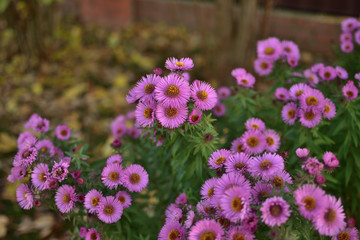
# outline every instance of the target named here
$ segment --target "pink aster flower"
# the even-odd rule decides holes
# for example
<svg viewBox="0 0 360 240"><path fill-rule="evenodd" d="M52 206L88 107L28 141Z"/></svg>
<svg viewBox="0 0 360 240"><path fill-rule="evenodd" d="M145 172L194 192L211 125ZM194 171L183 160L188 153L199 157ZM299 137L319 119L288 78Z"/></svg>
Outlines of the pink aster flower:
<svg viewBox="0 0 360 240"><path fill-rule="evenodd" d="M235 68L237 69L233 69L231 73L231 75L235 78L241 77L242 76L246 74L248 72L243 68Z"/></svg>
<svg viewBox="0 0 360 240"><path fill-rule="evenodd" d="M353 17L348 17L350 18L345 19L341 24L342 31L345 32L351 32L353 31L360 26L360 24L357 19Z"/></svg>
<svg viewBox="0 0 360 240"><path fill-rule="evenodd" d="M37 140L35 136L30 132L29 131L25 131L20 134L17 140L18 148L19 149L21 149L25 147L29 147L34 146Z"/></svg>
<svg viewBox="0 0 360 240"><path fill-rule="evenodd" d="M360 29L356 31L354 35L354 39L357 44L360 45Z"/></svg>
<svg viewBox="0 0 360 240"><path fill-rule="evenodd" d="M13 164L15 167L18 166L23 166L27 167L33 164L33 163L36 159L38 155L38 152L36 148L32 147L25 147L21 149L20 149L14 158Z"/></svg>
<svg viewBox="0 0 360 240"><path fill-rule="evenodd" d="M148 174L145 169L141 166L137 164L133 164L129 166L123 171L122 179L124 186L131 192L141 192L145 187L146 189L149 180L148 178Z"/></svg>
<svg viewBox="0 0 360 240"><path fill-rule="evenodd" d="M352 34L348 32L344 32L340 34L340 42L352 41L353 36L352 35Z"/></svg>
<svg viewBox="0 0 360 240"><path fill-rule="evenodd" d="M300 51L298 47L298 45L291 41L282 41L281 44L283 48L283 52L282 52L285 56L294 58L299 59L300 59Z"/></svg>
<svg viewBox="0 0 360 240"><path fill-rule="evenodd" d="M308 69L304 71L304 77L308 79L312 85L315 85L319 83L319 79L316 73L312 72L312 71Z"/></svg>
<svg viewBox="0 0 360 240"><path fill-rule="evenodd" d="M20 207L27 210L32 208L34 204L34 197L32 192L29 187L25 184L22 184L17 188L16 193L16 197L18 204L19 202Z"/></svg>
<svg viewBox="0 0 360 240"><path fill-rule="evenodd" d="M263 131L265 131L266 127L264 122L261 119L257 118L252 118L248 119L245 123L245 128L250 131L251 130L258 130L262 132Z"/></svg>
<svg viewBox="0 0 360 240"><path fill-rule="evenodd" d="M264 40L258 41L257 46L257 52L258 58L262 58L267 59L274 61L278 60L283 52L283 48L279 39L274 37L270 37L270 38Z"/></svg>
<svg viewBox="0 0 360 240"><path fill-rule="evenodd" d="M354 50L354 46L353 42L348 41L346 42L342 42L340 46L340 47L342 51L342 52L347 53L349 53L353 51Z"/></svg>
<svg viewBox="0 0 360 240"><path fill-rule="evenodd" d="M202 186L201 189L200 194L202 197L202 199L211 199L214 195L214 190L215 186L217 183L218 179L216 178L211 178L207 180L206 180Z"/></svg>
<svg viewBox="0 0 360 240"><path fill-rule="evenodd" d="M308 107L306 108L300 109L299 114L299 120L303 126L310 128L312 128L318 125L321 121L322 117L321 112L320 110Z"/></svg>
<svg viewBox="0 0 360 240"><path fill-rule="evenodd" d="M87 231L88 230L84 227L80 227L79 232L79 237L84 238L85 238Z"/></svg>
<svg viewBox="0 0 360 240"><path fill-rule="evenodd" d="M278 88L277 88L275 92L275 96L278 100L283 101L288 101L290 97L289 92L286 88L280 87Z"/></svg>
<svg viewBox="0 0 360 240"><path fill-rule="evenodd" d="M300 148L296 149L296 154L299 158L304 159L309 155L309 150L306 148Z"/></svg>
<svg viewBox="0 0 360 240"><path fill-rule="evenodd" d="M194 67L193 60L190 58L181 58L180 60L173 57L169 58L168 58L165 63L165 68L166 68L172 71L186 71L190 70Z"/></svg>
<svg viewBox="0 0 360 240"><path fill-rule="evenodd" d="M284 162L283 158L279 155L271 153L265 153L261 156L255 157L250 161L249 168L250 173L255 177L256 177L260 176L264 178L268 178L273 176L279 173L284 170Z"/></svg>
<svg viewBox="0 0 360 240"><path fill-rule="evenodd" d="M282 171L269 177L265 177L264 180L267 181L273 185L274 190L278 191L283 189L287 192L289 192L290 191L287 186L288 185L293 184L292 178L291 178L290 174L285 171Z"/></svg>
<svg viewBox="0 0 360 240"><path fill-rule="evenodd" d="M277 152L280 146L280 137L277 133L277 132L271 129L267 129L269 130L264 131L263 135L264 135L266 142L265 149L270 152Z"/></svg>
<svg viewBox="0 0 360 240"><path fill-rule="evenodd" d="M334 153L330 152L325 152L322 157L326 167L333 168L335 168L339 166L339 161L335 155Z"/></svg>
<svg viewBox="0 0 360 240"><path fill-rule="evenodd" d="M125 191L119 191L115 196L115 198L117 198L123 206L124 209L130 207L131 205L132 199L130 195Z"/></svg>
<svg viewBox="0 0 360 240"><path fill-rule="evenodd" d="M337 76L341 79L348 79L348 72L343 68L339 66L336 66L335 71L336 69Z"/></svg>
<svg viewBox="0 0 360 240"><path fill-rule="evenodd" d="M112 134L115 138L119 138L123 137L126 133L127 132L127 128L125 124L126 123L119 123L115 124L111 124L111 130Z"/></svg>
<svg viewBox="0 0 360 240"><path fill-rule="evenodd" d="M256 73L261 76L265 76L269 75L272 71L274 66L272 60L259 58L254 61L254 68Z"/></svg>
<svg viewBox="0 0 360 240"><path fill-rule="evenodd" d="M116 154L111 156L107 159L106 163L107 165L112 164L121 164L122 162L122 158L120 154Z"/></svg>
<svg viewBox="0 0 360 240"><path fill-rule="evenodd" d="M358 90L354 85L353 81L349 81L346 83L347 84L343 86L342 91L343 94L348 101L350 101L354 99L358 96Z"/></svg>
<svg viewBox="0 0 360 240"><path fill-rule="evenodd" d="M242 239L247 240L251 240L255 239L255 236L250 232L249 231L246 227L242 226L232 226L228 231L226 237L226 239L232 240L236 239L235 240L239 239L240 240Z"/></svg>
<svg viewBox="0 0 360 240"><path fill-rule="evenodd" d="M130 128L127 131L127 135L135 139L139 138L142 132L142 129L137 128L139 127L134 126Z"/></svg>
<svg viewBox="0 0 360 240"><path fill-rule="evenodd" d="M75 207L76 197L75 188L71 186L67 185L61 185L63 186L59 187L55 195L55 201L56 205L60 212L64 213L68 213L69 212Z"/></svg>
<svg viewBox="0 0 360 240"><path fill-rule="evenodd" d="M214 188L214 197L218 200L220 200L224 194L226 190L236 186L242 188L242 192L246 195L250 195L251 191L251 186L248 180L243 176L239 174L235 173L229 173L227 174L223 174L221 178L219 178Z"/></svg>
<svg viewBox="0 0 360 240"><path fill-rule="evenodd" d="M250 213L242 223L243 226L250 231L254 233L257 229L258 223L259 219L258 221L258 216L254 213Z"/></svg>
<svg viewBox="0 0 360 240"><path fill-rule="evenodd" d="M273 194L273 186L270 184L259 181L257 181L254 186L251 190L251 194L253 198L253 204L257 205L263 202Z"/></svg>
<svg viewBox="0 0 360 240"><path fill-rule="evenodd" d="M324 64L322 63L316 63L318 64L314 64L311 68L311 71L315 73L317 73L321 70L320 69L324 68Z"/></svg>
<svg viewBox="0 0 360 240"><path fill-rule="evenodd" d="M70 164L70 160L68 157L64 157L60 162L56 162L53 167L51 172L51 176L56 179L60 182L64 180L69 172L68 167L69 169Z"/></svg>
<svg viewBox="0 0 360 240"><path fill-rule="evenodd" d="M49 129L49 124L50 124L48 120L44 118L38 117L36 118L35 118L32 124L32 127L34 131L40 133L44 133L48 131Z"/></svg>
<svg viewBox="0 0 360 240"><path fill-rule="evenodd" d="M89 228L85 236L85 240L100 240L100 235L96 229L92 228L90 230Z"/></svg>
<svg viewBox="0 0 360 240"><path fill-rule="evenodd" d="M98 207L97 214L98 218L103 222L110 224L110 223L114 223L121 219L121 218L123 211L123 207L119 200L112 196L108 196L100 199Z"/></svg>
<svg viewBox="0 0 360 240"><path fill-rule="evenodd" d="M125 100L130 104L135 102L139 99L138 98L136 94L136 87L135 87L131 89L126 96Z"/></svg>
<svg viewBox="0 0 360 240"><path fill-rule="evenodd" d="M143 127L147 127L152 125L154 123L155 117L156 106L155 102L147 101L149 102L139 102L137 106L136 107L135 116L136 114L136 122L139 126Z"/></svg>
<svg viewBox="0 0 360 240"><path fill-rule="evenodd" d="M263 222L267 225L272 227L277 226L279 226L287 221L290 216L291 213L290 206L282 197L273 197L266 199L262 206L260 210L262 214L261 218Z"/></svg>
<svg viewBox="0 0 360 240"><path fill-rule="evenodd" d="M291 102L283 106L283 108L281 114L283 121L289 125L293 125L298 117L298 113L297 106L295 103Z"/></svg>
<svg viewBox="0 0 360 240"><path fill-rule="evenodd" d="M146 75L146 77L142 77L142 78L137 84L134 91L136 95L136 97L140 99L140 101L145 102L154 101L155 93L155 88L158 82L160 82L162 78L161 77L157 75L149 74L150 75Z"/></svg>
<svg viewBox="0 0 360 240"><path fill-rule="evenodd" d="M184 227L183 228L179 222L175 222L171 221L173 222L167 222L162 228L159 234L158 239L159 240L170 240L168 239L175 240L185 240L186 238L186 230Z"/></svg>
<svg viewBox="0 0 360 240"><path fill-rule="evenodd" d="M231 154L229 158L225 163L226 173L231 173L231 172L243 174L247 171L250 160L250 155L242 152L240 153L236 153L232 155Z"/></svg>
<svg viewBox="0 0 360 240"><path fill-rule="evenodd" d="M324 164L318 161L316 157L312 157L314 158L308 158L307 160L302 167L303 168L310 174L313 175L317 175L323 170Z"/></svg>
<svg viewBox="0 0 360 240"><path fill-rule="evenodd" d="M224 231L219 223L214 220L206 219L204 219L199 221L190 229L189 234L188 240L192 240L213 239L220 239L221 237L224 233Z"/></svg>
<svg viewBox="0 0 360 240"><path fill-rule="evenodd" d="M246 216L249 213L250 209L250 196L251 198L250 192L243 192L241 187L232 187L225 191L223 196L222 196L220 200L220 204L221 210L225 217L226 218L235 223L244 220Z"/></svg>
<svg viewBox="0 0 360 240"><path fill-rule="evenodd" d="M298 64L299 59L297 58L291 57L287 57L287 62L289 65L289 66L293 67L293 68L297 66Z"/></svg>
<svg viewBox="0 0 360 240"><path fill-rule="evenodd" d="M123 182L121 176L124 174L122 168L119 164L113 163L105 166L101 174L101 180L104 184L106 186L110 189L116 189L118 186L123 184Z"/></svg>
<svg viewBox="0 0 360 240"><path fill-rule="evenodd" d="M187 229L191 228L192 224L194 223L195 215L194 211L190 210L187 214L186 217L186 221L185 219L184 225Z"/></svg>
<svg viewBox="0 0 360 240"><path fill-rule="evenodd" d="M58 139L62 140L66 140L70 138L71 132L70 128L66 125L58 125L55 130L55 134Z"/></svg>
<svg viewBox="0 0 360 240"><path fill-rule="evenodd" d="M41 163L34 168L34 169L31 175L32 184L39 190L41 191L46 189L46 185L45 184L46 180L49 176L49 168L47 164Z"/></svg>
<svg viewBox="0 0 360 240"><path fill-rule="evenodd" d="M240 136L239 138L237 138L232 142L231 147L231 151L233 154L238 153L244 152L245 150L244 151L242 140Z"/></svg>
<svg viewBox="0 0 360 240"><path fill-rule="evenodd" d="M202 115L202 111L196 108L195 107L189 116L188 121L192 124L198 124L200 122Z"/></svg>
<svg viewBox="0 0 360 240"><path fill-rule="evenodd" d="M103 197L102 193L97 191L98 190L92 189L85 195L84 204L85 208L88 209L89 213L93 213L92 214L96 213L99 206L99 203L100 201Z"/></svg>
<svg viewBox="0 0 360 240"><path fill-rule="evenodd" d="M175 204L179 205L183 205L187 203L187 197L185 193L181 193L177 198L176 197Z"/></svg>
<svg viewBox="0 0 360 240"><path fill-rule="evenodd" d="M195 105L200 109L203 110L211 110L216 104L218 100L216 92L211 86L211 85L205 82L195 80L191 86L191 96L194 100Z"/></svg>
<svg viewBox="0 0 360 240"><path fill-rule="evenodd" d="M354 76L354 78L360 81L360 71L358 74L357 72Z"/></svg>
<svg viewBox="0 0 360 240"><path fill-rule="evenodd" d="M324 200L325 192L320 188L316 187L316 185L310 184L306 184L301 186L295 191L294 192L295 202L298 206L300 212L303 217L309 220L313 220L319 213L319 211L322 211L322 204Z"/></svg>
<svg viewBox="0 0 360 240"><path fill-rule="evenodd" d="M330 99L326 98L325 101L325 106L323 112L322 111L323 116L330 120L331 119L335 117L336 113L336 107L335 105Z"/></svg>
<svg viewBox="0 0 360 240"><path fill-rule="evenodd" d="M250 73L246 73L244 76L243 74L240 78L239 76L236 78L238 85L245 87L252 88L254 86L255 82L256 81L254 76Z"/></svg>
<svg viewBox="0 0 360 240"><path fill-rule="evenodd" d="M178 127L185 122L188 116L188 109L186 106L174 107L166 107L163 105L159 104L157 107L156 114L157 119L158 119L162 126L173 129Z"/></svg>
<svg viewBox="0 0 360 240"><path fill-rule="evenodd" d="M46 155L50 156L50 157L54 156L54 145L50 140L44 139L39 141L38 141L35 146L38 150L39 154Z"/></svg>
<svg viewBox="0 0 360 240"><path fill-rule="evenodd" d="M300 100L300 104L302 108L306 108L319 110L321 111L324 109L325 105L325 98L321 91L315 89L310 88L302 94Z"/></svg>
<svg viewBox="0 0 360 240"><path fill-rule="evenodd" d="M209 158L208 160L208 164L210 169L218 169L223 167L226 161L228 161L229 157L231 156L231 152L229 150L223 149L219 149L221 150L217 150L214 152L212 154Z"/></svg>
<svg viewBox="0 0 360 240"><path fill-rule="evenodd" d="M221 100L228 98L231 94L231 92L229 88L224 86L222 87L221 87L217 90L217 94L220 101Z"/></svg>
<svg viewBox="0 0 360 240"><path fill-rule="evenodd" d="M266 141L262 133L258 130L249 130L251 131L247 131L241 136L243 147L246 153L251 154L258 154L264 151L266 143Z"/></svg>
<svg viewBox="0 0 360 240"><path fill-rule="evenodd" d="M26 167L22 165L18 166L16 166L11 169L11 173L8 178L8 182L9 181L13 183L17 180L23 179L26 176L27 172Z"/></svg>
<svg viewBox="0 0 360 240"><path fill-rule="evenodd" d="M340 200L338 200L334 197L326 194L322 202L323 209L320 212L314 216L313 224L315 229L322 235L329 236L333 236L338 234L345 229L346 225L345 220L345 216L342 205Z"/></svg>
<svg viewBox="0 0 360 240"><path fill-rule="evenodd" d="M294 100L300 100L302 94L307 91L307 90L311 88L307 85L303 83L299 83L290 87L289 91L290 95L290 97Z"/></svg>
<svg viewBox="0 0 360 240"><path fill-rule="evenodd" d="M215 116L220 117L225 115L226 113L226 109L225 105L219 102L218 102L213 109L213 112Z"/></svg>
<svg viewBox="0 0 360 240"><path fill-rule="evenodd" d="M333 236L331 240L359 240L359 234L358 230L354 227L348 227L339 233L335 236Z"/></svg>
<svg viewBox="0 0 360 240"><path fill-rule="evenodd" d="M166 222L171 222L173 221L178 222L182 217L182 210L175 204L173 203L169 205L165 211Z"/></svg>

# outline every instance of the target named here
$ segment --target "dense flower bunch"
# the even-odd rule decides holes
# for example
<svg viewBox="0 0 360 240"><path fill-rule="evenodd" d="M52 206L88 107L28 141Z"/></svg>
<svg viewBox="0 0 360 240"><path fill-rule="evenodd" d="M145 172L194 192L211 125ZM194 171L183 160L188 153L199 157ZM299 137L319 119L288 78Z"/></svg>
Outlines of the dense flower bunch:
<svg viewBox="0 0 360 240"><path fill-rule="evenodd" d="M285 169L284 153L279 154L268 152L251 156L243 152L232 152L223 148L215 152L209 159L210 169L217 169L217 176L206 180L200 191L201 199L195 207L188 203L186 195L182 193L165 211L166 221L159 234L158 240L181 239L197 240L206 239L210 240L231 239L255 239L255 235L260 239L266 238L266 226L271 227L270 237L280 237L285 240L296 236L294 229L308 232L305 226L316 229L320 235L330 236L334 239L358 239L358 231L351 224L346 228L344 211L340 200L326 193L320 186L325 181L319 175L322 170L330 172L340 164L334 153L326 152L323 156L323 164L314 157L309 157L308 149L298 149L296 153L304 171L300 171L294 180ZM255 122L260 128L266 126L259 122ZM297 220L303 223L298 225L294 224ZM254 118L246 124L254 123Z"/></svg>
<svg viewBox="0 0 360 240"><path fill-rule="evenodd" d="M122 115L117 116L112 122L110 126L112 134L115 139L113 143L113 146L117 147L121 145L121 143L120 139L127 135L131 137L132 138L138 138L141 134L142 130L136 127L135 124L136 115L135 117L135 111L129 111L126 115L120 114Z"/></svg>
<svg viewBox="0 0 360 240"><path fill-rule="evenodd" d="M354 42L358 45L360 45L360 22L355 18L347 18L342 22L341 26L342 32L340 36L340 43L341 51L345 53L349 53L353 51L354 49Z"/></svg>
<svg viewBox="0 0 360 240"><path fill-rule="evenodd" d="M213 109L217 102L217 95L214 89L207 83L195 79L191 85L189 75L184 72L192 69L194 65L190 58L181 58L180 60L173 58L166 59L165 67L172 71L167 75L161 76L162 70L157 68L154 74L150 74L143 77L134 88L130 90L127 96L127 101L130 103L138 102L135 113L136 119L136 126L141 127L148 127L158 123L167 128L173 129L179 127L188 120L190 123L195 124L199 122L203 111Z"/></svg>
<svg viewBox="0 0 360 240"><path fill-rule="evenodd" d="M300 59L300 52L298 46L294 42L290 41L285 41L287 40L281 41L275 37L271 37L264 40L258 41L257 46L257 58L254 62L254 68L256 72L261 76L266 76L270 74L273 70L275 62L279 60L282 61L287 62L289 66L293 67L297 66Z"/></svg>

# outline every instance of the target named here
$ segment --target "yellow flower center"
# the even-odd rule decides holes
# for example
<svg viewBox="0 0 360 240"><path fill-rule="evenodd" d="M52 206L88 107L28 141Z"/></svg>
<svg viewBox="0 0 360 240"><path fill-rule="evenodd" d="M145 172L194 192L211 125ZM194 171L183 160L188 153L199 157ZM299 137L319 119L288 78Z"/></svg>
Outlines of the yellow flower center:
<svg viewBox="0 0 360 240"><path fill-rule="evenodd" d="M174 85L170 85L168 86L167 86L165 90L165 94L167 97L174 98L178 97L180 94L180 90L178 86Z"/></svg>
<svg viewBox="0 0 360 240"><path fill-rule="evenodd" d="M62 130L60 133L61 136L66 136L67 135L67 131L66 130Z"/></svg>
<svg viewBox="0 0 360 240"><path fill-rule="evenodd" d="M325 218L326 222L331 223L335 221L337 216L336 212L333 209L329 208L325 214Z"/></svg>
<svg viewBox="0 0 360 240"><path fill-rule="evenodd" d="M62 199L65 204L69 204L71 199L70 196L70 194L67 194L63 195Z"/></svg>
<svg viewBox="0 0 360 240"><path fill-rule="evenodd" d="M258 138L253 136L251 137L249 137L247 141L247 143L250 147L254 147L258 146L259 142Z"/></svg>
<svg viewBox="0 0 360 240"><path fill-rule="evenodd" d="M119 178L119 174L116 172L111 172L109 175L110 180L113 181L117 181Z"/></svg>
<svg viewBox="0 0 360 240"><path fill-rule="evenodd" d="M303 90L298 90L295 95L297 96L295 97L299 97L303 92Z"/></svg>
<svg viewBox="0 0 360 240"><path fill-rule="evenodd" d="M269 146L272 146L275 142L275 141L272 137L268 137L267 136L266 141Z"/></svg>
<svg viewBox="0 0 360 240"><path fill-rule="evenodd" d="M264 51L264 52L266 55L270 55L274 54L275 51L274 48L270 47L267 47Z"/></svg>
<svg viewBox="0 0 360 240"><path fill-rule="evenodd" d="M180 239L180 232L178 230L174 229L170 231L168 235L168 240L173 240Z"/></svg>
<svg viewBox="0 0 360 240"><path fill-rule="evenodd" d="M236 212L240 212L243 208L243 204L242 201L239 197L234 197L231 202L231 206L232 210Z"/></svg>
<svg viewBox="0 0 360 240"><path fill-rule="evenodd" d="M262 161L259 166L261 170L266 171L264 170L268 170L272 165L272 162L266 159Z"/></svg>
<svg viewBox="0 0 360 240"><path fill-rule="evenodd" d="M217 165L221 165L222 164L226 161L225 157L222 156L220 157L215 160L215 164Z"/></svg>
<svg viewBox="0 0 360 240"><path fill-rule="evenodd" d="M316 207L316 201L313 197L309 196L306 196L306 197L302 199L302 202L306 205L304 206L306 210L311 211Z"/></svg>
<svg viewBox="0 0 360 240"><path fill-rule="evenodd" d="M260 68L264 70L268 68L268 64L266 62L262 62L260 65Z"/></svg>
<svg viewBox="0 0 360 240"><path fill-rule="evenodd" d="M305 119L311 121L315 118L315 114L311 111L307 112L305 112Z"/></svg>
<svg viewBox="0 0 360 240"><path fill-rule="evenodd" d="M281 177L275 176L277 177L274 177L272 181L273 185L275 185L277 187L282 187L284 183L283 179Z"/></svg>
<svg viewBox="0 0 360 240"><path fill-rule="evenodd" d="M40 173L38 177L40 181L44 183L46 180L45 173L41 172L43 173Z"/></svg>
<svg viewBox="0 0 360 240"><path fill-rule="evenodd" d="M213 187L209 188L209 189L207 193L208 197L211 198L214 194L214 187Z"/></svg>
<svg viewBox="0 0 360 240"><path fill-rule="evenodd" d="M234 234L232 240L246 240L245 236L239 233L235 233L237 234Z"/></svg>
<svg viewBox="0 0 360 240"><path fill-rule="evenodd" d="M150 94L153 93L154 89L155 91L155 85L150 83L148 84L144 87L144 91L146 94Z"/></svg>
<svg viewBox="0 0 360 240"><path fill-rule="evenodd" d="M184 66L184 63L182 62L176 62L176 64L179 68L180 67Z"/></svg>
<svg viewBox="0 0 360 240"><path fill-rule="evenodd" d="M106 205L103 211L105 215L106 214L108 216L112 215L115 211L115 210L114 206L110 205Z"/></svg>
<svg viewBox="0 0 360 240"><path fill-rule="evenodd" d="M337 236L337 239L340 240L350 240L351 238L350 234L346 231L344 231L340 232Z"/></svg>
<svg viewBox="0 0 360 240"><path fill-rule="evenodd" d="M95 207L97 206L100 200L98 197L93 197L91 200L91 205Z"/></svg>
<svg viewBox="0 0 360 240"><path fill-rule="evenodd" d="M206 101L208 98L208 93L205 91L201 90L196 93L196 94L199 100L204 101Z"/></svg>
<svg viewBox="0 0 360 240"><path fill-rule="evenodd" d="M329 105L327 104L326 103L324 111L327 113L330 113L331 110Z"/></svg>
<svg viewBox="0 0 360 240"><path fill-rule="evenodd" d="M169 107L165 109L165 113L166 117L171 118L175 118L173 117L177 116L178 112L178 109L176 108Z"/></svg>
<svg viewBox="0 0 360 240"><path fill-rule="evenodd" d="M281 206L277 205L274 205L270 207L270 214L275 217L279 216L282 212L282 210Z"/></svg>
<svg viewBox="0 0 360 240"><path fill-rule="evenodd" d="M118 199L123 205L126 201L126 198L125 197L120 195L118 198Z"/></svg>
<svg viewBox="0 0 360 240"><path fill-rule="evenodd" d="M132 185L133 184L137 184L139 183L141 179L139 174L135 173L131 174L129 179Z"/></svg>
<svg viewBox="0 0 360 240"><path fill-rule="evenodd" d="M316 97L312 96L311 96L307 98L306 101L307 105L317 106L318 104L318 99Z"/></svg>
<svg viewBox="0 0 360 240"><path fill-rule="evenodd" d="M216 238L216 236L214 232L210 230L206 230L208 231L204 231L200 236L200 240L215 240Z"/></svg>
<svg viewBox="0 0 360 240"><path fill-rule="evenodd" d="M145 109L143 113L144 117L147 119L151 119L152 117L153 109L148 107L148 108Z"/></svg>

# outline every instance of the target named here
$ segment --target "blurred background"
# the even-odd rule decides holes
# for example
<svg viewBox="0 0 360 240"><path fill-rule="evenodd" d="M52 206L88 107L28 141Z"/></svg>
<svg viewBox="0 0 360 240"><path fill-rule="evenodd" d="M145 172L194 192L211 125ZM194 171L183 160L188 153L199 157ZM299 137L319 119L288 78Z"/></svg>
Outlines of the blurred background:
<svg viewBox="0 0 360 240"><path fill-rule="evenodd" d="M108 155L111 150L109 146L112 140L109 128L110 122L118 115L134 108L126 103L125 96L130 87L141 77L158 67L163 67L167 57L192 57L196 66L190 77L207 81L216 86L233 84L230 73L234 67L246 67L250 72L255 58L257 40L272 36L297 42L302 53L301 64L306 66L318 61L331 61L334 57L331 50L339 44L340 23L347 16L360 16L360 1L356 0L217 0L0 0L0 222L0 239L65 239L66 224L44 207L24 212L16 203L15 192L17 185L6 182L6 178L10 171L11 161L17 150L16 139L30 115L34 112L50 120L52 127L65 122L72 128L74 135L90 143L92 157L89 161L95 161ZM256 88L261 91L269 87L258 77Z"/></svg>

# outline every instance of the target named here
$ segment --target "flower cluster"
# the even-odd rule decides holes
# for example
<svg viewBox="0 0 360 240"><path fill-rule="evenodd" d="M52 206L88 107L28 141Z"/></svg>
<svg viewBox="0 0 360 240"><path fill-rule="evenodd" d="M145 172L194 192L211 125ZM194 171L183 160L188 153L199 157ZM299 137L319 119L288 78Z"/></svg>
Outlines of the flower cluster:
<svg viewBox="0 0 360 240"><path fill-rule="evenodd" d="M354 42L358 45L360 45L360 22L355 18L350 17L344 20L341 25L342 31L341 35L340 36L340 45L341 51L345 53L349 53L353 51L354 49Z"/></svg>
<svg viewBox="0 0 360 240"><path fill-rule="evenodd" d="M243 86L241 87L253 88L254 85L256 81L255 77L250 73L249 73L243 68L237 68L232 70L231 74L236 80L238 85Z"/></svg>
<svg viewBox="0 0 360 240"><path fill-rule="evenodd" d="M277 60L280 60L288 63L292 67L296 67L300 58L300 52L298 46L294 42L285 40L281 42L278 38L272 37L264 40L258 41L257 46L257 58L254 62L254 68L256 72L261 76L266 76L270 74L273 70L274 64Z"/></svg>
<svg viewBox="0 0 360 240"><path fill-rule="evenodd" d="M215 106L212 111L213 111L214 115L218 117L224 116L226 113L226 108L224 104L220 101L223 100L227 98L231 95L231 91L228 87L224 86L222 87L221 87L217 90L218 100L217 104Z"/></svg>
<svg viewBox="0 0 360 240"><path fill-rule="evenodd" d="M136 115L135 111L129 111L126 115L120 114L122 115L117 116L112 122L110 126L112 134L115 139L113 143L113 147L117 147L121 146L121 142L120 139L127 135L131 137L132 138L138 138L141 134L142 130L136 127L135 124Z"/></svg>
<svg viewBox="0 0 360 240"><path fill-rule="evenodd" d="M130 103L138 102L135 113L137 127L147 127L152 126L156 122L167 128L173 129L178 127L187 121L194 124L201 120L202 111L213 109L217 102L217 95L214 89L208 83L196 80L191 84L189 83L190 79L183 71L191 70L193 66L193 61L189 58L181 58L180 60L173 58L169 58L164 66L172 72L165 76L156 75L163 72L158 69L154 70L155 74L150 74L143 77L134 88L130 90L127 96L127 101ZM189 108L193 109L189 116Z"/></svg>

